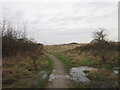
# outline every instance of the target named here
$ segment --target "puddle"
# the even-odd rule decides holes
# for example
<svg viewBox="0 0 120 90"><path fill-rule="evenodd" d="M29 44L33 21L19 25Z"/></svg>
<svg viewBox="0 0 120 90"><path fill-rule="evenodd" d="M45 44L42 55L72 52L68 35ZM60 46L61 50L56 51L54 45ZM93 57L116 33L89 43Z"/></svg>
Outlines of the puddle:
<svg viewBox="0 0 120 90"><path fill-rule="evenodd" d="M118 74L120 69L120 67L115 67L117 68L114 68L113 72L116 74Z"/></svg>
<svg viewBox="0 0 120 90"><path fill-rule="evenodd" d="M50 77L49 81L56 79L67 79L68 78L69 80L70 76L66 75L61 75L51 74Z"/></svg>
<svg viewBox="0 0 120 90"><path fill-rule="evenodd" d="M70 79L76 81L78 83L82 82L83 83L91 83L95 86L93 87L102 88L108 88L115 85L115 86L119 86L118 85L117 81L112 80L106 81L92 81L88 78L87 77L88 74L86 73L92 70L98 70L98 69L90 67L82 66L79 67L75 67L70 69ZM113 71L115 74L118 74L118 68Z"/></svg>
<svg viewBox="0 0 120 90"><path fill-rule="evenodd" d="M97 69L90 67L81 66L79 67L75 67L71 69L70 70L70 77L71 79L76 81L77 82L90 83L90 79L88 78L87 77L87 73L85 73L91 70L97 70Z"/></svg>
<svg viewBox="0 0 120 90"><path fill-rule="evenodd" d="M56 74L56 70L53 70L51 76L50 74L49 81L51 81L57 79L68 79L73 80L78 83L82 83L80 82L85 83L91 83L95 86L101 88L105 88L109 87L113 85L116 85L117 82L113 80L114 81L110 80L112 81L91 81L87 76L89 71L93 70L97 70L99 69L85 66L81 66L79 67L74 67L70 69L70 75L68 75ZM118 74L118 70L116 68L113 72L116 74ZM40 75L43 73L45 74L44 76L43 74L43 77L47 77L46 76L46 73L44 72L41 72Z"/></svg>
<svg viewBox="0 0 120 90"><path fill-rule="evenodd" d="M116 70L112 71L116 74L118 74L118 71Z"/></svg>
<svg viewBox="0 0 120 90"><path fill-rule="evenodd" d="M88 83L91 81L87 78L87 72L94 69L94 70L98 70L97 69L90 67L80 66L82 67L75 67L71 69L70 70L70 75L67 75L55 74L56 70L53 70L52 74L50 76L49 81L56 79L69 79L73 80L77 82L81 82L85 83L83 82Z"/></svg>
<svg viewBox="0 0 120 90"><path fill-rule="evenodd" d="M43 71L40 71L38 74L39 77L43 79L46 79L48 76L47 72Z"/></svg>
<svg viewBox="0 0 120 90"><path fill-rule="evenodd" d="M45 80L48 76L47 72L43 71L39 71L37 75L31 79L29 81L27 85L29 87L30 87L34 88L38 83L39 82Z"/></svg>
<svg viewBox="0 0 120 90"><path fill-rule="evenodd" d="M49 78L49 81L51 81L55 79L70 79L70 76L68 75L56 74L56 72L55 74L56 70L53 70L52 73Z"/></svg>

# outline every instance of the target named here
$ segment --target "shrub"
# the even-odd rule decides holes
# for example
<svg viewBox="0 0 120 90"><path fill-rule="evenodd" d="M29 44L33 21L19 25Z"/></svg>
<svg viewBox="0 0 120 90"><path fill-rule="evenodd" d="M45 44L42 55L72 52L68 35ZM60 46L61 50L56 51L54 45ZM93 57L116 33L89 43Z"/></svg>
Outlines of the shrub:
<svg viewBox="0 0 120 90"><path fill-rule="evenodd" d="M94 56L96 57L97 55L100 59L101 57L102 62L105 63L110 62L109 59L110 61L112 55L112 59L116 59L119 57L117 57L117 53L116 54L116 55L112 54L112 52L117 52L118 52L118 44L116 44L109 42L102 42L100 43L94 43L88 44L84 46L76 47L75 51L76 50L78 50L82 53L83 52L89 52Z"/></svg>
<svg viewBox="0 0 120 90"><path fill-rule="evenodd" d="M10 84L22 78L27 78L31 76L33 72L34 71L35 71L41 68L39 67L41 63L40 63L41 61L39 60L41 60L44 53L43 45L39 43L39 44L34 41L27 38L26 33L26 28L23 28L23 32L19 31L14 28L13 27L11 24L7 23L4 22L3 25L0 26L0 30L2 31L2 52L3 68L3 82L1 83L6 84Z"/></svg>

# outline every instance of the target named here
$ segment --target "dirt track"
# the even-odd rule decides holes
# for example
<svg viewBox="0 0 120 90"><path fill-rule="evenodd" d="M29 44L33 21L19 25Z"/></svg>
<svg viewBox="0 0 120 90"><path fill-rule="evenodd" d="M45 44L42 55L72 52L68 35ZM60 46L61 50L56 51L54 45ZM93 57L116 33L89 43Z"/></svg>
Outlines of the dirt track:
<svg viewBox="0 0 120 90"><path fill-rule="evenodd" d="M70 82L66 73L64 69L64 68L63 64L54 56L49 54L47 55L52 59L54 64L53 63L54 67L53 65L53 71L51 75L50 76L49 83L47 87L48 88L71 88L72 86L71 82Z"/></svg>

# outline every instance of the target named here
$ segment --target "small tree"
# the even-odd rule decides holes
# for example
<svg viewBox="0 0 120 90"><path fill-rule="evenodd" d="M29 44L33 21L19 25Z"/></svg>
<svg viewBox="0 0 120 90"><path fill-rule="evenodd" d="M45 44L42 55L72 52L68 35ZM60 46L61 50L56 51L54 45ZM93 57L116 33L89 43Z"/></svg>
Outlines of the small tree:
<svg viewBox="0 0 120 90"><path fill-rule="evenodd" d="M94 40L93 38L92 43L94 43L93 46L93 50L94 48L93 54L99 56L103 62L107 62L106 61L108 58L107 53L108 55L108 51L110 47L108 46L110 46L108 41L107 40L107 34L105 33L105 29L100 28L100 30L98 31L93 32L93 36Z"/></svg>
<svg viewBox="0 0 120 90"><path fill-rule="evenodd" d="M96 43L105 42L108 40L106 40L107 38L107 34L105 33L105 29L101 28L99 29L101 30L93 32L93 36L94 40L93 38L92 42L98 42Z"/></svg>

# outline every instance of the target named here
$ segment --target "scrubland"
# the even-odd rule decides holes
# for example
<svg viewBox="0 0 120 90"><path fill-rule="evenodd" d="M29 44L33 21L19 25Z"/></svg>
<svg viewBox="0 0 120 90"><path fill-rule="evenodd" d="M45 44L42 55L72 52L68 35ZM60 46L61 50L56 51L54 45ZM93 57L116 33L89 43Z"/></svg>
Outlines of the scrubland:
<svg viewBox="0 0 120 90"><path fill-rule="evenodd" d="M78 44L80 43L75 43L56 45L47 45L45 46L40 43L38 43L32 39L28 39L25 32L26 28L23 28L23 32L19 31L16 30L13 26L9 24L3 23L2 27L0 27L2 31L2 65L3 63L2 80L3 88L16 88L20 87L24 88L27 87L36 88L41 88L46 87L49 77L49 76L52 71L53 63L51 59L47 56L46 57L47 53L52 54L62 62L68 74L69 70L73 67L86 66L97 68L98 70L87 71L85 72L89 75L86 76L95 82L99 82L103 81L108 83L110 81L119 81L120 78L119 75L114 73L113 71L115 70L119 72L120 66L119 68L120 55L119 50L120 46L120 42L116 42L106 41L103 37L106 34L100 34L104 32L103 31L95 33L98 34L97 39L95 38L92 42L88 43ZM36 85L32 85L28 83L33 81L29 80L30 79L34 79L34 78L39 73L39 71L46 71L48 75L48 78L43 81L39 81ZM75 83L74 87L81 88L86 88L96 86L96 83L85 84L81 83L80 84L76 83ZM113 87L119 87L118 83L115 84L110 86ZM101 40L98 39L101 38L102 36ZM38 79L39 78L35 78L36 79ZM97 42L95 41L98 40Z"/></svg>
<svg viewBox="0 0 120 90"><path fill-rule="evenodd" d="M75 44L57 45L47 46L45 47L48 52L54 55L62 61L65 67L69 74L69 71L72 67L85 66L93 67L98 69L98 71L93 70L86 73L89 73L88 76L91 80L96 81L108 81L107 84L110 81L119 81L119 77L118 75L113 73L114 69L117 67L119 67L118 63L119 61L119 54L118 50L119 44L118 42L107 42L103 43L93 43L79 44ZM96 86L92 83L90 84L74 84L79 88L84 87L86 88ZM114 84L116 85L110 86L113 87L118 87L118 84Z"/></svg>
<svg viewBox="0 0 120 90"><path fill-rule="evenodd" d="M0 28L2 31L2 68L3 66L2 73L2 82L3 88L23 88L32 87L28 85L30 79L36 76L39 72L40 71L44 70L48 71L49 74L52 68L52 65L50 59L46 56L44 48L44 45L40 44L42 43L37 43L35 40L27 38L26 34L26 28L23 28L23 32L22 30L20 31L16 30L12 25L4 22L2 26ZM44 85L43 85L39 87L44 87Z"/></svg>

